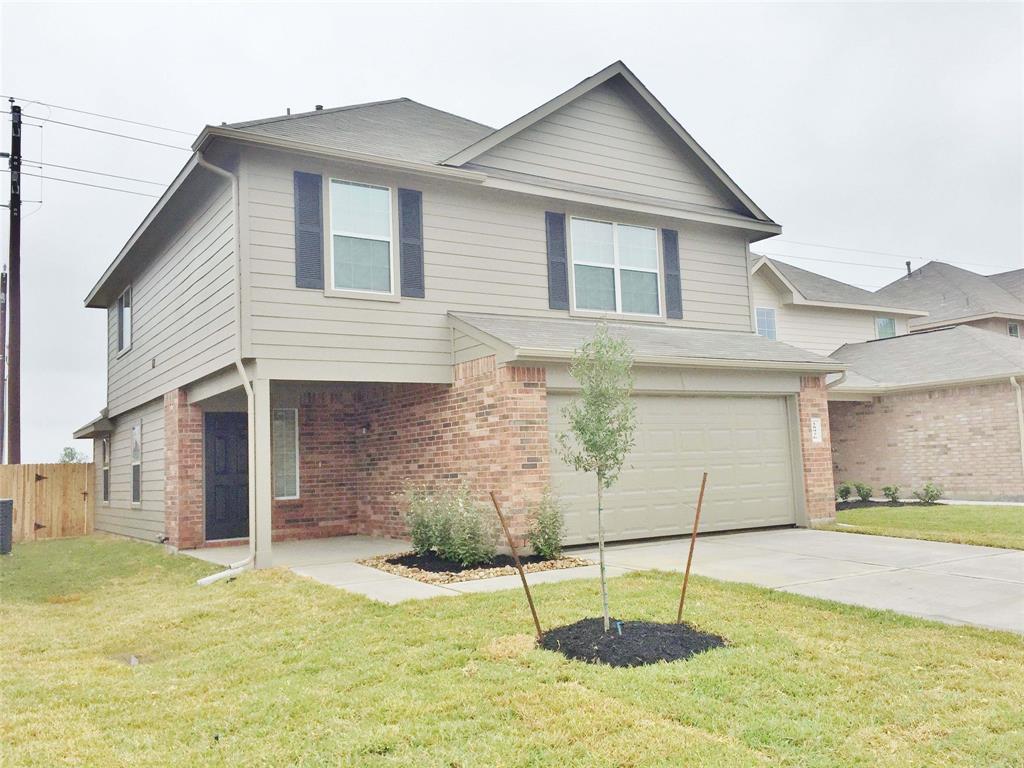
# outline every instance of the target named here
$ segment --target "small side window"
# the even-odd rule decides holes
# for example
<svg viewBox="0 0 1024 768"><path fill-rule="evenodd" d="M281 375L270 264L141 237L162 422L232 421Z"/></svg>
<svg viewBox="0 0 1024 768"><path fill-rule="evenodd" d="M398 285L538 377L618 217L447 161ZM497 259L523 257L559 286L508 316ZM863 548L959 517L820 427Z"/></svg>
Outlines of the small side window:
<svg viewBox="0 0 1024 768"><path fill-rule="evenodd" d="M757 334L773 340L777 339L776 318L775 308L758 307L755 312L756 320Z"/></svg>
<svg viewBox="0 0 1024 768"><path fill-rule="evenodd" d="M110 438L102 438L100 442L101 446L102 487L101 489L103 502L109 502L110 498Z"/></svg>
<svg viewBox="0 0 1024 768"><path fill-rule="evenodd" d="M117 303L117 321L118 353L128 350L131 346L132 340L132 290L130 286L119 296Z"/></svg>
<svg viewBox="0 0 1024 768"><path fill-rule="evenodd" d="M273 495L275 499L299 499L299 461L297 408L278 408L272 410L272 425L271 440Z"/></svg>
<svg viewBox="0 0 1024 768"><path fill-rule="evenodd" d="M1008 325L1008 335L1014 338L1020 338L1020 327L1019 323L1014 322L1010 322Z"/></svg>
<svg viewBox="0 0 1024 768"><path fill-rule="evenodd" d="M131 427L131 499L132 503L141 503L142 498L141 475L142 452L141 435L141 423L137 423Z"/></svg>
<svg viewBox="0 0 1024 768"><path fill-rule="evenodd" d="M875 317L876 338L881 339L890 338L896 336L896 328L895 319L891 317Z"/></svg>

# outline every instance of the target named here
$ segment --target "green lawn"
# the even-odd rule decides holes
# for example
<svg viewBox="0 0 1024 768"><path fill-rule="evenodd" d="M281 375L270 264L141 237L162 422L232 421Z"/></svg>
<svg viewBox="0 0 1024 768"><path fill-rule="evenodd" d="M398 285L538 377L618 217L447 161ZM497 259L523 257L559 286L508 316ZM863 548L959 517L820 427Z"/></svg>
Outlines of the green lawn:
<svg viewBox="0 0 1024 768"><path fill-rule="evenodd" d="M837 512L837 525L829 527L841 531L1020 549L1024 549L1024 506L943 505L917 505L891 508L881 507L841 511Z"/></svg>
<svg viewBox="0 0 1024 768"><path fill-rule="evenodd" d="M526 603L518 591L421 601L389 607L274 569L200 589L192 583L211 566L143 544L94 537L23 545L0 563L0 645L3 649L0 730L4 766L74 766L524 766L1019 766L1024 749L1024 642L1016 635L951 626L698 578L692 579L687 610L693 623L729 638L730 646L681 662L627 670L585 665L533 647ZM678 576L652 572L614 579L610 588L615 616L664 620L674 615ZM596 614L600 596L595 580L540 586L535 593L542 621L549 625ZM124 662L132 653L142 661L134 669Z"/></svg>

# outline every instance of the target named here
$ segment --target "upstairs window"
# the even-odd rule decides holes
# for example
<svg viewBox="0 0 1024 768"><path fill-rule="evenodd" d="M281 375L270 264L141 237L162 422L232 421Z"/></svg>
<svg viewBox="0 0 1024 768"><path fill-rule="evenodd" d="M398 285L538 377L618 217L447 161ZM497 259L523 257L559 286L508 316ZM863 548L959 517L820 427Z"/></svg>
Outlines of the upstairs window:
<svg viewBox="0 0 1024 768"><path fill-rule="evenodd" d="M774 308L766 308L758 307L755 312L756 316L756 324L757 334L772 340L776 340L777 336L776 319L776 312Z"/></svg>
<svg viewBox="0 0 1024 768"><path fill-rule="evenodd" d="M334 289L382 293L393 293L391 189L347 182L332 179L330 184L331 238L331 283Z"/></svg>
<svg viewBox="0 0 1024 768"><path fill-rule="evenodd" d="M101 454L102 480L101 479L102 487L101 489L103 502L109 502L110 498L110 438L102 438L100 442Z"/></svg>
<svg viewBox="0 0 1024 768"><path fill-rule="evenodd" d="M656 229L574 218L571 222L571 238L575 309L580 310L656 316L660 315L659 282L659 258Z"/></svg>
<svg viewBox="0 0 1024 768"><path fill-rule="evenodd" d="M127 350L131 347L132 339L132 290L130 286L119 296L117 303L117 348L119 353Z"/></svg>
<svg viewBox="0 0 1024 768"><path fill-rule="evenodd" d="M1008 335L1015 338L1020 338L1020 328L1019 323L1014 322L1010 322L1008 325Z"/></svg>
<svg viewBox="0 0 1024 768"><path fill-rule="evenodd" d="M875 324L876 338L881 339L890 338L896 336L896 326L895 319L891 317L875 317Z"/></svg>
<svg viewBox="0 0 1024 768"><path fill-rule="evenodd" d="M132 503L141 503L142 498L141 471L142 454L141 433L142 426L140 422L131 426L131 499Z"/></svg>

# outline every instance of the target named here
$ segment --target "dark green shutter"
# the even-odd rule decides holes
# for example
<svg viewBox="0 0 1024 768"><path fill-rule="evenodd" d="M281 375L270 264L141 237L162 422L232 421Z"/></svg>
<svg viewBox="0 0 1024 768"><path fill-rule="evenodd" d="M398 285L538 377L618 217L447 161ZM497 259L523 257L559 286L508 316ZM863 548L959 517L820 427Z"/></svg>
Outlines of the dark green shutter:
<svg viewBox="0 0 1024 768"><path fill-rule="evenodd" d="M683 315L680 266L678 244L678 231L669 229L662 229L666 316L671 319L682 319Z"/></svg>
<svg viewBox="0 0 1024 768"><path fill-rule="evenodd" d="M321 175L295 171L294 176L295 261L295 285L300 288L323 289L324 285L323 264L323 224L322 179Z"/></svg>
<svg viewBox="0 0 1024 768"><path fill-rule="evenodd" d="M565 214L553 212L546 212L547 265L548 279L549 305L551 309L565 310L569 308L569 300L567 252Z"/></svg>
<svg viewBox="0 0 1024 768"><path fill-rule="evenodd" d="M422 193L414 190L398 189L401 296L406 297L424 298L425 294L423 234L422 215Z"/></svg>

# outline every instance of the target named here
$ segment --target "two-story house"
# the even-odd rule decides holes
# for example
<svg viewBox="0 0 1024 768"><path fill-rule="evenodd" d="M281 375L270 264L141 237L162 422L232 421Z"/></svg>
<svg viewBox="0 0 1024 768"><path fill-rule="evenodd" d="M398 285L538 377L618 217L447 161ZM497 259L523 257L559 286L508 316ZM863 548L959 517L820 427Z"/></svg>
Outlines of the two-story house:
<svg viewBox="0 0 1024 768"><path fill-rule="evenodd" d="M564 426L560 412L576 388L567 363L602 321L633 346L636 364L637 442L619 482L607 496L609 539L656 536L686 531L702 469L711 473L703 523L708 530L805 523L835 514L824 375L844 369L841 363L757 335L748 269L749 245L781 231L621 62L617 62L499 130L403 98L205 128L194 144L194 154L85 300L108 315L108 400L104 413L75 436L95 438L98 479L96 528L189 548L248 538L257 568L270 564L272 541L299 537L404 533L401 492L409 483L467 483L482 496L494 489L522 532L527 509L549 485L564 503L569 543L594 540L593 481L563 463L552 439Z"/></svg>

